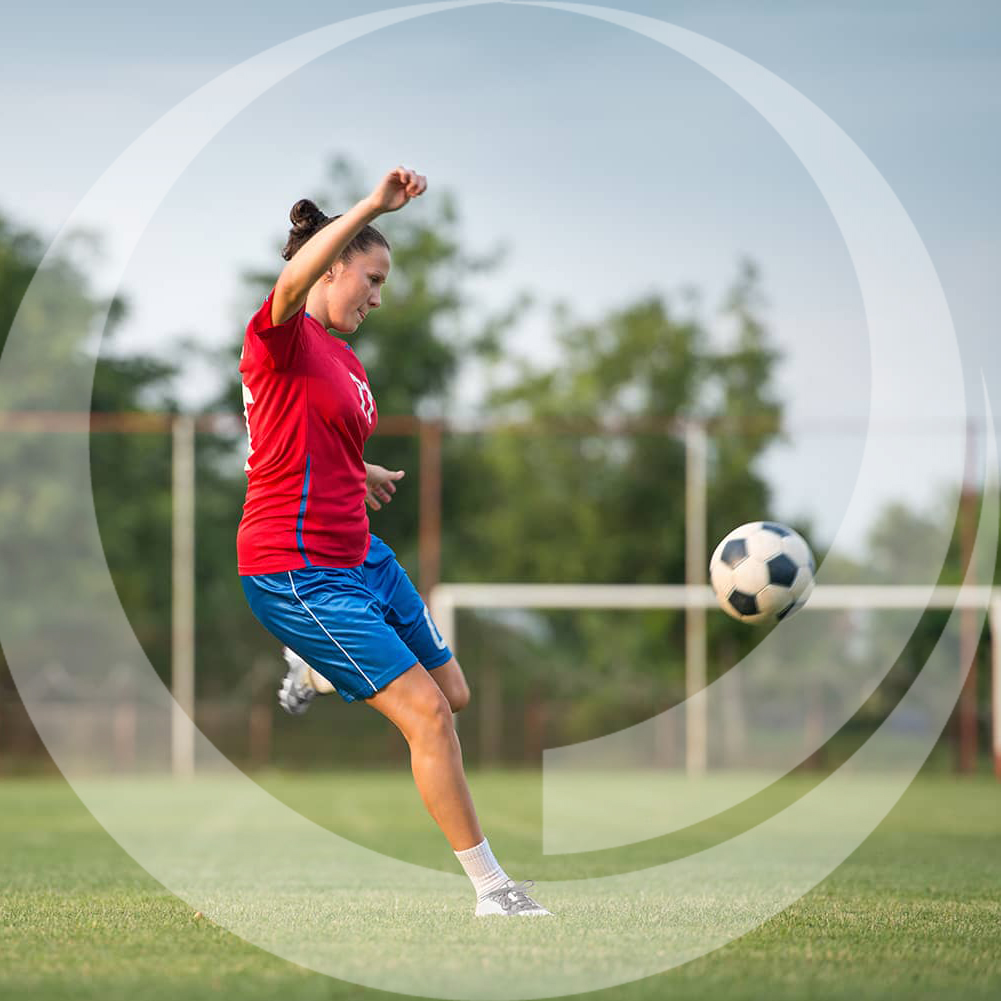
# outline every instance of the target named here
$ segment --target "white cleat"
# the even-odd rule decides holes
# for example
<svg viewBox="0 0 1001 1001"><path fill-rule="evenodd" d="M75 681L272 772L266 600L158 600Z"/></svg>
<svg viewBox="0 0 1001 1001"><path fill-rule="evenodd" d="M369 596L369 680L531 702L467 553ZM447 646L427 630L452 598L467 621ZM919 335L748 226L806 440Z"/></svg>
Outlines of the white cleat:
<svg viewBox="0 0 1001 1001"><path fill-rule="evenodd" d="M499 915L504 916L542 916L552 914L526 894L526 890L531 888L534 884L531 880L520 882L509 880L505 885L479 898L476 905L475 916Z"/></svg>
<svg viewBox="0 0 1001 1001"><path fill-rule="evenodd" d="M289 714L298 715L305 713L318 693L310 678L310 667L304 660L288 647L283 647L283 656L289 668L282 681L281 687L277 693L280 706Z"/></svg>

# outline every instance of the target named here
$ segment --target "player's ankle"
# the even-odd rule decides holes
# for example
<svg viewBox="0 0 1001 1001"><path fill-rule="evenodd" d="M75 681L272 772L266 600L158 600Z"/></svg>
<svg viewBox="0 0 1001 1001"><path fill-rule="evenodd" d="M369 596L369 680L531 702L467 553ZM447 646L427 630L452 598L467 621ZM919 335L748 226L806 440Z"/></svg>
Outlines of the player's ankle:
<svg viewBox="0 0 1001 1001"><path fill-rule="evenodd" d="M469 849L455 852L456 856L472 883L478 900L508 883L508 876L494 857L486 837L483 841Z"/></svg>
<svg viewBox="0 0 1001 1001"><path fill-rule="evenodd" d="M322 675L317 672L313 668L309 668L307 675L307 680L310 686L320 695L331 694L334 690L334 686Z"/></svg>

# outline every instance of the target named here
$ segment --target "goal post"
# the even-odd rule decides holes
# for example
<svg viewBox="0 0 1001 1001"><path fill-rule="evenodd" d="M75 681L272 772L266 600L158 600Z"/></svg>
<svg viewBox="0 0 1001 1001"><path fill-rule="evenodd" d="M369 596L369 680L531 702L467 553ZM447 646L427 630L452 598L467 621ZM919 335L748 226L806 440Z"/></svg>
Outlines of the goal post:
<svg viewBox="0 0 1001 1001"><path fill-rule="evenodd" d="M661 610L719 609L710 586L685 585L517 584L443 583L433 588L429 596L430 612L453 652L457 649L456 615L459 609L496 609ZM804 610L881 610L987 608L990 637L992 674L991 684L992 747L995 775L1001 780L1001 589L984 586L826 585L815 588ZM708 748L708 735L704 722L704 701L690 697L705 685L701 672L686 656L686 722L696 739L688 739L685 751L686 770L696 774L704 770Z"/></svg>
<svg viewBox="0 0 1001 1001"><path fill-rule="evenodd" d="M196 428L195 419L188 415L179 415L172 420L172 549L171 654L171 692L173 697L171 719L171 758L173 775L180 778L189 778L194 774L196 740L195 717L195 440Z"/></svg>
<svg viewBox="0 0 1001 1001"><path fill-rule="evenodd" d="M989 626L991 638L992 746L995 777L1001 782L1001 592L995 591L992 595L989 607Z"/></svg>

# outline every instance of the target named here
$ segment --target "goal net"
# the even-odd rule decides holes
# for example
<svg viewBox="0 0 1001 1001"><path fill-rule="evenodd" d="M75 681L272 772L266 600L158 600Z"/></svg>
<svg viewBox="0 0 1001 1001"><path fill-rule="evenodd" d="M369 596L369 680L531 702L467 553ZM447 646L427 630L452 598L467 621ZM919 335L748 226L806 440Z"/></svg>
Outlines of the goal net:
<svg viewBox="0 0 1001 1001"><path fill-rule="evenodd" d="M433 589L429 602L435 621L454 651L458 646L457 615L461 610L599 610L629 612L669 611L684 614L685 699L668 714L651 707L652 724L642 752L621 749L623 758L640 767L663 763L657 748L665 727L672 728L672 740L682 730L682 759L689 776L705 772L713 762L715 748L724 743L735 749L723 763L730 768L742 761L755 766L754 741L776 750L776 759L794 767L841 727L877 691L909 637L900 635L904 620L913 625L925 610L988 611L991 678L992 746L996 771L1001 775L1001 591L986 587L830 585L817 587L803 611L764 638L745 660L755 660L756 674L731 671L733 663L718 663L717 682L708 687L707 654L708 617L722 614L708 586L685 585L445 584ZM970 658L980 638L975 615L960 620L955 646L957 673ZM806 660L802 651L816 651L825 636L842 634L851 629L852 638L839 637L855 648L850 657L830 645ZM795 740L784 747L773 721L799 717L802 726ZM747 730L747 711L752 703L765 706ZM606 756L616 744L606 740L601 751ZM768 678L772 680L750 685L747 677ZM476 666L471 658L468 666L475 677Z"/></svg>

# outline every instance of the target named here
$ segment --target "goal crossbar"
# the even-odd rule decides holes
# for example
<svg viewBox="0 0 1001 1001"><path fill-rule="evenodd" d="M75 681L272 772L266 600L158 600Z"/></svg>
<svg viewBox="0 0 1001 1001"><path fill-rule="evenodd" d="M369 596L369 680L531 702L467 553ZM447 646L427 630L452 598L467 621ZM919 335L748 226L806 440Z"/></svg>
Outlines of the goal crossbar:
<svg viewBox="0 0 1001 1001"><path fill-rule="evenodd" d="M432 612L450 607L485 608L522 608L655 609L718 608L717 602L711 587L694 585L620 585L509 584L439 584L432 592ZM1000 591L990 587L927 586L828 585L815 588L804 609L851 609L976 608L987 607Z"/></svg>

